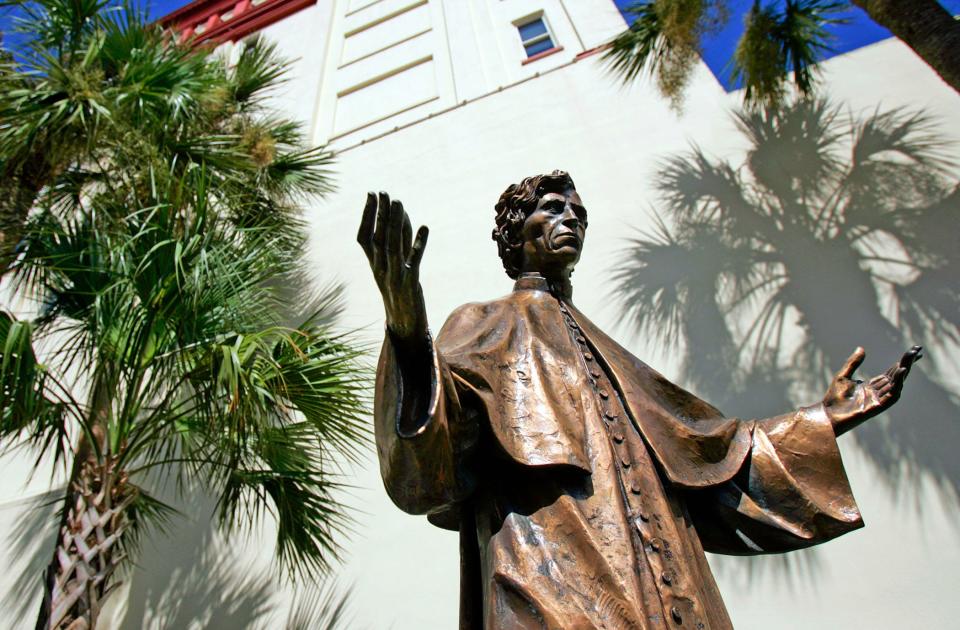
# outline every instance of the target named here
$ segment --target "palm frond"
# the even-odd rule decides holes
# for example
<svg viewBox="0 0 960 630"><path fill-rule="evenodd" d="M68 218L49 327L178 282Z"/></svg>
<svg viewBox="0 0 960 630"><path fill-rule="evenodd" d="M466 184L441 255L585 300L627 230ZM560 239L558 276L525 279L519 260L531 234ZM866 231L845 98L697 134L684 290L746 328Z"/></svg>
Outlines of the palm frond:
<svg viewBox="0 0 960 630"><path fill-rule="evenodd" d="M20 10L14 16L14 30L27 36L27 46L35 53L40 52L55 51L59 54L71 54L82 48L88 39L96 33L103 23L103 16L109 11L118 9L118 5L110 0L6 0L1 6L13 6Z"/></svg>
<svg viewBox="0 0 960 630"><path fill-rule="evenodd" d="M229 528L244 528L258 522L264 513L271 513L277 523L277 552L281 567L293 578L305 575L323 573L329 569L331 561L339 558L340 548L339 540L348 533L350 522L333 493L341 486L330 473L321 473L316 464L323 456L313 428L308 422L263 430L247 444L248 455L232 466L224 481L218 509L221 522Z"/></svg>
<svg viewBox="0 0 960 630"><path fill-rule="evenodd" d="M788 68L792 71L794 84L801 95L806 96L812 94L815 78L815 66L823 54L830 51L830 36L824 26L844 23L848 20L831 16L847 8L847 3L830 0L786 0L781 25L781 45Z"/></svg>
<svg viewBox="0 0 960 630"><path fill-rule="evenodd" d="M358 350L307 324L299 330L272 329L240 335L220 343L184 349L182 354L196 357L179 362L194 365L189 381L183 382L181 393L150 413L150 420L132 428L126 456L159 465L164 463L164 458L175 458L183 464L182 471L203 480L209 489L220 494L220 518L227 527L249 526L266 512L278 519L278 552L282 565L294 573L325 570L338 551L337 537L344 532L349 522L332 492L338 487L329 471L333 452L352 458L358 456L357 446L369 436L365 416L368 376L357 362Z"/></svg>
<svg viewBox="0 0 960 630"><path fill-rule="evenodd" d="M601 58L610 73L618 76L624 83L634 82L645 71L652 74L659 59L666 54L665 43L662 38L662 28L653 1L647 1L627 6L626 13L632 16L633 21L630 27L616 36L611 42Z"/></svg>
<svg viewBox="0 0 960 630"><path fill-rule="evenodd" d="M626 84L634 81L645 72L656 78L659 91L669 99L674 107L680 107L683 93L700 52L700 38L705 31L714 28L725 19L725 11L717 10L725 5L709 0L649 0L628 6L625 11L632 20L630 27L611 40L601 59L608 71Z"/></svg>
<svg viewBox="0 0 960 630"><path fill-rule="evenodd" d="M90 424L70 396L70 392L38 361L33 345L33 329L29 322L20 321L7 312L0 312L0 438L8 444L26 444L34 448L37 453L34 470L39 469L42 455L52 453L54 464L66 465L69 461L72 438L67 429L69 419L84 433L90 434Z"/></svg>
<svg viewBox="0 0 960 630"><path fill-rule="evenodd" d="M813 92L816 81L816 63L830 49L827 25L844 23L843 19L832 16L847 7L847 3L828 0L786 0L781 9L775 4L762 5L760 0L756 0L745 18L745 28L731 61L733 79L744 84L744 103L748 108L777 106L782 103L787 92L788 72L793 72L793 85L801 96L809 96Z"/></svg>
<svg viewBox="0 0 960 630"><path fill-rule="evenodd" d="M178 510L147 492L143 487L135 486L131 484L130 488L135 494L126 511L127 524L122 541L124 552L131 556L136 556L144 540L154 535L163 535L167 534L173 519L182 515Z"/></svg>
<svg viewBox="0 0 960 630"><path fill-rule="evenodd" d="M333 155L321 146L307 149L296 149L280 152L267 166L264 173L264 184L267 190L288 198L292 195L321 196L334 192L336 189L332 182L333 171L329 168L333 162Z"/></svg>
<svg viewBox="0 0 960 630"><path fill-rule="evenodd" d="M276 45L258 36L244 40L241 53L230 74L229 92L233 100L241 110L245 110L258 107L270 91L282 83L290 64L278 54Z"/></svg>

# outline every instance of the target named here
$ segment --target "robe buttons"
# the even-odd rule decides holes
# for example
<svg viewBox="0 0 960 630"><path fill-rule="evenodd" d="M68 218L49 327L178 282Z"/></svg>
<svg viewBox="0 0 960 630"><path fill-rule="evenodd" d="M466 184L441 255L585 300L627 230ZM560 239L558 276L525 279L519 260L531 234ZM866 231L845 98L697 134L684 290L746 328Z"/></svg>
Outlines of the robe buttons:
<svg viewBox="0 0 960 630"><path fill-rule="evenodd" d="M630 491L634 494L638 495L641 494L641 487L637 481L633 481L630 486ZM649 517L645 513L641 512L639 515L641 519L645 521L649 520Z"/></svg>
<svg viewBox="0 0 960 630"><path fill-rule="evenodd" d="M661 548L662 543L661 539L657 538L652 538L649 543L650 549L655 552L659 552Z"/></svg>
<svg viewBox="0 0 960 630"><path fill-rule="evenodd" d="M616 412L611 410L607 410L606 412L605 410L605 415L610 421L614 420L619 416Z"/></svg>
<svg viewBox="0 0 960 630"><path fill-rule="evenodd" d="M586 351L583 355L585 360L590 361L594 360L593 359L593 355L591 353L587 352Z"/></svg>
<svg viewBox="0 0 960 630"><path fill-rule="evenodd" d="M673 572L668 570L669 571L664 571L661 575L661 579L664 584L670 585L674 582L675 576Z"/></svg>
<svg viewBox="0 0 960 630"><path fill-rule="evenodd" d="M609 397L609 393L604 389L600 389L599 394L601 398L606 399Z"/></svg>
<svg viewBox="0 0 960 630"><path fill-rule="evenodd" d="M628 456L622 456L621 461L622 467L624 468L628 468L631 466L631 462Z"/></svg>
<svg viewBox="0 0 960 630"><path fill-rule="evenodd" d="M613 440L617 443L622 443L624 440L624 436L621 432L617 432L612 435Z"/></svg>
<svg viewBox="0 0 960 630"><path fill-rule="evenodd" d="M679 609L675 605L670 611L671 616L676 623L681 624L682 622L682 616Z"/></svg>
<svg viewBox="0 0 960 630"><path fill-rule="evenodd" d="M590 371L591 377L592 375L595 379L600 377L602 375L601 374L598 370L594 369Z"/></svg>

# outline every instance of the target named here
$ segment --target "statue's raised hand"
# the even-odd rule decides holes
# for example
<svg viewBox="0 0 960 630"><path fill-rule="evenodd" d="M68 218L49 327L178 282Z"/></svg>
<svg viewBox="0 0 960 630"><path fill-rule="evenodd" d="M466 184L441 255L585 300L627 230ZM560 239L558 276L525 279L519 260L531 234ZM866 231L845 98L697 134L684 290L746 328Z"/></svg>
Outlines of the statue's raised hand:
<svg viewBox="0 0 960 630"><path fill-rule="evenodd" d="M823 406L834 427L836 435L840 435L856 426L865 420L878 414L892 406L899 398L906 378L914 362L922 358L920 346L913 346L901 359L882 374L865 383L851 378L864 359L866 351L858 346L835 376L823 400Z"/></svg>
<svg viewBox="0 0 960 630"><path fill-rule="evenodd" d="M367 197L357 238L367 257L384 301L387 326L397 340L412 342L427 338L427 319L422 291L419 281L419 269L429 232L426 226L421 226L414 240L410 220L401 203L396 200L392 201L384 191L376 195L371 192Z"/></svg>

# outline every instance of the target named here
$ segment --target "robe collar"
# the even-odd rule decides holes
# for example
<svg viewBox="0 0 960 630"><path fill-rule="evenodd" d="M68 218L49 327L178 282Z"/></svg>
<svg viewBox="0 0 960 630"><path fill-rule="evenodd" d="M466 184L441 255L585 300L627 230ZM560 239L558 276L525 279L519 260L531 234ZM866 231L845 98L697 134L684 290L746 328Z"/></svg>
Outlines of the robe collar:
<svg viewBox="0 0 960 630"><path fill-rule="evenodd" d="M547 292L559 299L568 303L572 302L572 286L570 282L550 281L541 274L533 272L520 273L514 285L514 291L540 291Z"/></svg>

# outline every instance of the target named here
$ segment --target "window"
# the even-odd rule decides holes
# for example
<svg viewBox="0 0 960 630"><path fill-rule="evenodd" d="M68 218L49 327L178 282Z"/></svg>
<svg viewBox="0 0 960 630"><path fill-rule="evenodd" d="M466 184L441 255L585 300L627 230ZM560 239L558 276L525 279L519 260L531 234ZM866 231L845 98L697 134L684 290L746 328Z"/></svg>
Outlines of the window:
<svg viewBox="0 0 960 630"><path fill-rule="evenodd" d="M518 30L522 44L528 58L532 57L540 53L553 49L555 45L545 22L542 16L517 25Z"/></svg>

